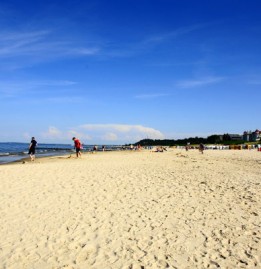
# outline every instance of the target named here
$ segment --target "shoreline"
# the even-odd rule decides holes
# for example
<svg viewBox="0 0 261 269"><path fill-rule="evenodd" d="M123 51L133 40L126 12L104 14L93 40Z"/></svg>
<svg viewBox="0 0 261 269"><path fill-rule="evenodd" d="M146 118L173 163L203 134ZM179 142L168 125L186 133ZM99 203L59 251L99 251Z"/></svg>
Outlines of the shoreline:
<svg viewBox="0 0 261 269"><path fill-rule="evenodd" d="M39 158L54 156L64 155L76 153L74 152L76 151L72 148L65 148L66 144L43 144L42 147L37 148L36 153L36 157ZM5 149L5 151L0 153L0 165L15 162L23 161L23 160L28 158L28 154L24 148L22 151L14 151L8 152L8 149ZM110 145L105 146L107 147L105 151L118 151L121 147L122 146ZM81 151L84 153L92 152L93 147L89 145L88 145ZM103 150L99 147L98 152L100 152ZM6 143L9 144L18 144L16 143ZM25 144L23 143L17 143L20 144Z"/></svg>
<svg viewBox="0 0 261 269"><path fill-rule="evenodd" d="M61 154L61 152L38 154L36 152L36 163L37 161L38 160L58 159L62 158L65 159L70 158L74 158L78 159L75 156L75 151L73 150L70 152L65 152ZM104 151L100 150L96 151L88 150L82 151L82 156L89 154L95 154L115 152L123 153L126 152L153 152L157 153L153 149L132 150L106 150ZM209 148L204 150L204 152L217 151L224 152L228 151L235 152L254 152L259 150L255 148L247 149L215 149ZM22 157L17 160L5 162L0 162L0 166L13 164L22 163L26 162L31 163L29 155L27 154L27 155ZM198 152L197 148L190 149L186 151L184 146L184 148L178 147L180 148L171 148L171 147L165 152L170 152L174 151L181 152L185 154L189 153L190 152ZM261 151L260 154L261 156Z"/></svg>
<svg viewBox="0 0 261 269"><path fill-rule="evenodd" d="M30 156L27 154L23 155L25 156L14 155L10 155L1 158L4 159L6 157L6 158L13 159L13 160L4 161L0 162L0 166L9 164L22 162L26 161L30 161ZM58 153L50 153L36 154L36 158L39 159L52 157L53 156L66 155L70 154L68 152L64 152L62 155L61 152L56 152Z"/></svg>

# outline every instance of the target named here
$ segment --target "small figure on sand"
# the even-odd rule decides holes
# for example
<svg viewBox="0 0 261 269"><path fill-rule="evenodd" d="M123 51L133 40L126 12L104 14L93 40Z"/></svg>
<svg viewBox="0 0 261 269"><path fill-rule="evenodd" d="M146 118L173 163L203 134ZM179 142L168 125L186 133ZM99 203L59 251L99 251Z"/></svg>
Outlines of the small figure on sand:
<svg viewBox="0 0 261 269"><path fill-rule="evenodd" d="M186 151L190 150L189 149L190 142L189 144L189 141L185 147Z"/></svg>
<svg viewBox="0 0 261 269"><path fill-rule="evenodd" d="M162 152L167 151L167 148L162 146L158 146L155 151L151 151L154 152Z"/></svg>
<svg viewBox="0 0 261 269"><path fill-rule="evenodd" d="M200 142L199 149L199 153L200 151L203 155L204 148L204 145L201 143Z"/></svg>
<svg viewBox="0 0 261 269"><path fill-rule="evenodd" d="M81 143L79 139L75 137L72 138L72 139L74 142L74 147L76 150L76 155L77 159L79 157L81 157L81 147L82 149Z"/></svg>
<svg viewBox="0 0 261 269"><path fill-rule="evenodd" d="M37 140L36 142L35 137L32 137L31 142L29 146L29 150L28 154L30 155L31 161L35 161L35 149L37 144Z"/></svg>
<svg viewBox="0 0 261 269"><path fill-rule="evenodd" d="M163 147L161 146L156 148L156 152L163 152Z"/></svg>

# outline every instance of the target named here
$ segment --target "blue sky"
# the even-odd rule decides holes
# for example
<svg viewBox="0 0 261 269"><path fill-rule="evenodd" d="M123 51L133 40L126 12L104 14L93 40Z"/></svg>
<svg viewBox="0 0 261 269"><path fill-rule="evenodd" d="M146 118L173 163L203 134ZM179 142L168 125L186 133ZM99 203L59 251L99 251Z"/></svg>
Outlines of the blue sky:
<svg viewBox="0 0 261 269"><path fill-rule="evenodd" d="M71 143L72 136L77 136L86 144L122 144L136 142L142 138L163 139L171 139L227 133L241 133L245 130L253 130L261 127L260 109L261 105L261 1L223 0L216 1L168 0L91 0L35 1L1 0L0 8L0 141L28 142L31 136L35 136L39 143Z"/></svg>

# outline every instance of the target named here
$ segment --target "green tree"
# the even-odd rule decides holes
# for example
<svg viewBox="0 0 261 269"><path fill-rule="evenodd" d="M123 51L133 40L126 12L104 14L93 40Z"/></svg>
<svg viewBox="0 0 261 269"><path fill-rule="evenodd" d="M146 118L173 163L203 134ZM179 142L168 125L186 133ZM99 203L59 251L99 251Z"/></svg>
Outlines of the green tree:
<svg viewBox="0 0 261 269"><path fill-rule="evenodd" d="M223 137L223 141L231 141L231 138L228 133L226 134L224 134Z"/></svg>
<svg viewBox="0 0 261 269"><path fill-rule="evenodd" d="M221 140L219 135L212 135L207 138L207 143L214 144L220 143L221 141Z"/></svg>

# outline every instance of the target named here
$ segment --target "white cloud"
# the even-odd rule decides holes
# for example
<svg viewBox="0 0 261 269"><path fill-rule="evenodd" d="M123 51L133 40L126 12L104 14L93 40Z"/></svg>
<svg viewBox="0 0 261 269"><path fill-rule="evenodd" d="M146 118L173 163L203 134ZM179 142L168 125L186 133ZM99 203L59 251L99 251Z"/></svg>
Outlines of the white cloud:
<svg viewBox="0 0 261 269"><path fill-rule="evenodd" d="M154 139L163 139L164 135L159 131L150 127L146 127L141 125L135 125L115 124L86 124L79 127L87 131L93 131L99 133L111 132L115 134L122 140L127 139L125 138L130 137L134 138L138 136L139 137L146 138L148 137Z"/></svg>
<svg viewBox="0 0 261 269"><path fill-rule="evenodd" d="M47 132L42 133L42 137L48 139L60 139L61 135L62 137L62 132L58 129L56 127L50 126L47 131Z"/></svg>
<svg viewBox="0 0 261 269"><path fill-rule="evenodd" d="M150 127L147 127L140 125L114 124L87 124L79 126L70 128L69 130L62 131L55 127L49 127L49 129L41 134L41 139L55 142L62 141L71 141L72 137L77 137L81 139L85 144L88 143L92 144L97 143L108 143L108 144L112 142L120 144L136 142L142 139L148 138L153 139L164 139L164 135L160 131Z"/></svg>
<svg viewBox="0 0 261 269"><path fill-rule="evenodd" d="M106 133L103 137L102 135L102 139L106 141L117 141L118 137L115 133Z"/></svg>
<svg viewBox="0 0 261 269"><path fill-rule="evenodd" d="M61 130L56 127L52 126L50 126L47 131L43 132L39 134L39 141L43 140L44 141L55 143L62 143L60 142L66 143L70 143L70 142L72 139L72 137L77 137L81 139L82 140L92 140L92 137L84 132L77 130L77 128L73 128L70 130Z"/></svg>

